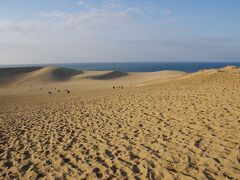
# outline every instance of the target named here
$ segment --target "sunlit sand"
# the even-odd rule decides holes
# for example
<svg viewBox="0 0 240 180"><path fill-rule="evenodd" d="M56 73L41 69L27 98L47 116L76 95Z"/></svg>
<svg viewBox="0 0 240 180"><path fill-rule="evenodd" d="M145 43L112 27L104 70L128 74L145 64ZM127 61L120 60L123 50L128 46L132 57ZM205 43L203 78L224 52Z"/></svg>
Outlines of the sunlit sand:
<svg viewBox="0 0 240 180"><path fill-rule="evenodd" d="M220 69L203 70L192 74L175 71L164 71L148 73L129 73L114 71L82 71L51 67L31 69L12 69L10 74L6 74L6 70L0 69L1 78L0 95L0 174L3 179L23 178L28 179L42 178L47 179L79 179L83 178L92 179L183 179L240 179L240 89L240 69L235 67L227 67Z"/></svg>

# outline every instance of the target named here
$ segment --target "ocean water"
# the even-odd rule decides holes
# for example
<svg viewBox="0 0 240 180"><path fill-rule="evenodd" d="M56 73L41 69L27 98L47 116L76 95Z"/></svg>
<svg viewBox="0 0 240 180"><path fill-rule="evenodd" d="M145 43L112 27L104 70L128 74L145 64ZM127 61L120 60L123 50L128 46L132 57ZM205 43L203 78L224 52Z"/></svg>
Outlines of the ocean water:
<svg viewBox="0 0 240 180"><path fill-rule="evenodd" d="M129 72L151 72L165 70L175 70L189 72L195 72L201 69L205 69L218 68L224 67L228 65L239 66L240 68L240 62L130 62L128 63L86 63L66 64L56 64L59 66L68 68L72 68L82 70L111 70Z"/></svg>
<svg viewBox="0 0 240 180"><path fill-rule="evenodd" d="M83 70L103 70L131 72L151 72L165 70L175 70L189 72L195 72L201 69L205 69L218 68L224 67L228 65L239 66L240 68L240 62L123 62L119 63L77 63L55 64L41 64L35 65L37 64L17 65L5 66L3 67L26 66L46 66L50 65L55 66L69 68Z"/></svg>

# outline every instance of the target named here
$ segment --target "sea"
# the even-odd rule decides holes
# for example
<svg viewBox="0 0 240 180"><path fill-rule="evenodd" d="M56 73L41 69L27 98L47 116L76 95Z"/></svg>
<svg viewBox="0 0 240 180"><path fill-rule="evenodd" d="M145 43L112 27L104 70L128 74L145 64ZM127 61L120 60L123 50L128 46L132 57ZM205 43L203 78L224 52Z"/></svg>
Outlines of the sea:
<svg viewBox="0 0 240 180"><path fill-rule="evenodd" d="M75 63L53 64L35 64L13 65L0 65L0 67L25 67L46 66L55 66L74 69L83 70L88 70L99 71L106 70L113 71L134 72L151 72L165 70L174 70L187 72L189 73L198 71L202 69L222 68L223 67L230 65L231 66L236 66L240 67L240 61L238 62L115 62L109 63L111 62L103 63Z"/></svg>

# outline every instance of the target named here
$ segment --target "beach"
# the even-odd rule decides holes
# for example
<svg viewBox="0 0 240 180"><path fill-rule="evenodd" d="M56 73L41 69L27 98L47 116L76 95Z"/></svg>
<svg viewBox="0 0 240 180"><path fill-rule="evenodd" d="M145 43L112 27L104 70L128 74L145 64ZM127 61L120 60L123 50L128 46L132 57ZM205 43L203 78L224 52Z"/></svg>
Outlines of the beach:
<svg viewBox="0 0 240 180"><path fill-rule="evenodd" d="M117 71L83 71L52 67L19 69L13 68L9 70L0 70L1 77L0 94L0 179L156 179L240 179L240 69L236 67L203 70L193 73L188 73L177 71L168 71L133 73L129 73Z"/></svg>

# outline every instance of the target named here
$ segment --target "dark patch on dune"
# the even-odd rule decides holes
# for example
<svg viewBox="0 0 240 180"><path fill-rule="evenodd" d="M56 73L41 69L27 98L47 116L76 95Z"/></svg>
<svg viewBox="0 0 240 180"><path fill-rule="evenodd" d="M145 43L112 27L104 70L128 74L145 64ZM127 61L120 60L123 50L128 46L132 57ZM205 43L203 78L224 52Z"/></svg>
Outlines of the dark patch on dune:
<svg viewBox="0 0 240 180"><path fill-rule="evenodd" d="M22 74L31 72L42 69L44 67L17 67L15 68L0 68L0 85L2 85L6 83L10 83L8 82L15 80L18 76Z"/></svg>
<svg viewBox="0 0 240 180"><path fill-rule="evenodd" d="M46 71L44 71L37 75L31 78L31 77L27 80L30 81L35 79L35 80L39 78L40 79L44 78L46 82L47 81L63 81L68 80L73 76L78 75L83 73L82 71L73 69L61 68L53 68ZM16 82L16 81L20 76L25 74L27 73L31 73L42 69L46 67L17 67L15 68L0 68L0 86L4 86L3 87Z"/></svg>
<svg viewBox="0 0 240 180"><path fill-rule="evenodd" d="M24 73L26 73L41 69L43 68L41 67L19 67L15 68L0 68L0 78L5 78L18 75Z"/></svg>
<svg viewBox="0 0 240 180"><path fill-rule="evenodd" d="M104 80L113 79L114 79L126 76L128 75L128 73L119 71L114 71L101 75L92 77L92 79Z"/></svg>
<svg viewBox="0 0 240 180"><path fill-rule="evenodd" d="M74 76L84 73L82 71L73 69L62 68L58 68L54 70L53 70L52 74L52 78L57 81L61 81L70 79L73 75Z"/></svg>

